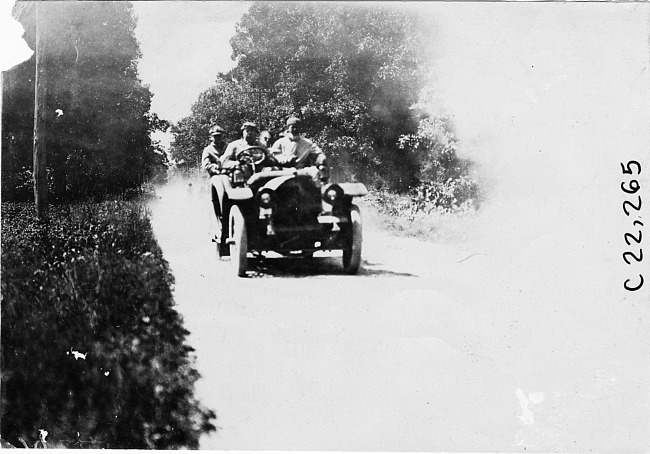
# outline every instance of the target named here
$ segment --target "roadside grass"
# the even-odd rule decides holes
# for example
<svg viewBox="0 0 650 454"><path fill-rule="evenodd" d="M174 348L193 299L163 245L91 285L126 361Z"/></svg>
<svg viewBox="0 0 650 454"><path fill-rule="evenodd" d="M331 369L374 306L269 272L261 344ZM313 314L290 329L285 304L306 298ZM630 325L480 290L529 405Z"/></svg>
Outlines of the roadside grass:
<svg viewBox="0 0 650 454"><path fill-rule="evenodd" d="M411 195L391 193L387 191L371 189L366 197L358 199L357 203L363 208L364 222L394 235L413 238L442 243L456 243L465 241L470 238L477 227L477 209L467 204L453 209L441 209L429 205L423 211L421 201L415 201Z"/></svg>
<svg viewBox="0 0 650 454"><path fill-rule="evenodd" d="M113 200L100 203L84 203L50 207L50 222L44 223L35 218L33 204L3 203L1 207L2 229L1 405L1 439L19 447L19 436L32 445L38 440L39 429L48 430L52 444L67 447L141 449L198 448L199 435L215 430L213 412L202 407L193 397L195 381L200 377L194 367L193 349L185 343L187 334L172 298L173 277L153 234L144 202Z"/></svg>

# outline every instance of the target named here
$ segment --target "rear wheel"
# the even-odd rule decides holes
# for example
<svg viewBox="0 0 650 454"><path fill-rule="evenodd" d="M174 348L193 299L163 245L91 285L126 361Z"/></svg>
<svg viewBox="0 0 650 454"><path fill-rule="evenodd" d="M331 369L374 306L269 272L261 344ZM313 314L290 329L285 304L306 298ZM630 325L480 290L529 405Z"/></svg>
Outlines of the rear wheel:
<svg viewBox="0 0 650 454"><path fill-rule="evenodd" d="M361 260L362 238L362 222L359 208L355 205L352 205L350 211L350 227L349 234L343 249L343 267L346 274L356 274L360 268Z"/></svg>
<svg viewBox="0 0 650 454"><path fill-rule="evenodd" d="M239 206L233 206L230 211L230 241L230 254L232 266L238 276L242 277L246 276L247 264L247 255L248 251L247 232L245 220Z"/></svg>

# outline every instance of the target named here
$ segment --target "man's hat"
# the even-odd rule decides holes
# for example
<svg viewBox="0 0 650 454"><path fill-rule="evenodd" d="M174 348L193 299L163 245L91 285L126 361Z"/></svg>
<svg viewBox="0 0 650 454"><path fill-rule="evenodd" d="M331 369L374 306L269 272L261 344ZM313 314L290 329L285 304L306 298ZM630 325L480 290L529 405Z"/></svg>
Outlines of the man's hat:
<svg viewBox="0 0 650 454"><path fill-rule="evenodd" d="M211 127L209 131L210 136L218 135L220 134L224 134L225 132L225 130L219 126L217 125L215 125Z"/></svg>
<svg viewBox="0 0 650 454"><path fill-rule="evenodd" d="M291 125L298 125L302 122L301 121L298 117L292 116L287 119L286 124L287 127Z"/></svg>
<svg viewBox="0 0 650 454"><path fill-rule="evenodd" d="M255 123L251 122L246 122L242 124L241 131L249 128L253 129L258 130L258 126Z"/></svg>

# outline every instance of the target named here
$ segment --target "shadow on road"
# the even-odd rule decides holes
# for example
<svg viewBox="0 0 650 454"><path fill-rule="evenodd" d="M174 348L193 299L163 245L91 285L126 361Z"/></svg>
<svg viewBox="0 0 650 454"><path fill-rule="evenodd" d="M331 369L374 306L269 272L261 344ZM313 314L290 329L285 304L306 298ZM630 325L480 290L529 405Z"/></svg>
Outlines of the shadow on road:
<svg viewBox="0 0 650 454"><path fill-rule="evenodd" d="M319 277L327 275L345 275L342 268L341 257L335 257L293 258L292 257L272 258L264 257L266 258L249 259L249 266L248 277L254 278L273 277L286 277L290 278L301 277ZM381 269L381 264L373 263L364 260L356 277L417 277L416 275L408 273L397 272Z"/></svg>
<svg viewBox="0 0 650 454"><path fill-rule="evenodd" d="M371 263L365 260L362 262L362 266L359 272L359 275L363 276L378 277L376 276L387 277L418 277L418 275L410 273L402 272L397 272L389 270L383 269L380 267L384 264L378 263Z"/></svg>

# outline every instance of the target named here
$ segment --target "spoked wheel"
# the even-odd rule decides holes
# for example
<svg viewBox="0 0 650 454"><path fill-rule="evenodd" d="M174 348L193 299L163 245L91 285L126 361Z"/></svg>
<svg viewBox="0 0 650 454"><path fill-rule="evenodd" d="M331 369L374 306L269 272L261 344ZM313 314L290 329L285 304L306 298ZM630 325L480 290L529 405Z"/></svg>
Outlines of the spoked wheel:
<svg viewBox="0 0 650 454"><path fill-rule="evenodd" d="M362 239L362 224L360 210L356 205L352 205L350 212L350 226L349 235L343 250L343 269L346 274L356 274L360 267L361 261Z"/></svg>
<svg viewBox="0 0 650 454"><path fill-rule="evenodd" d="M217 256L221 258L229 255L229 248L227 244L227 240L229 236L229 231L227 223L228 210L228 204L227 196L224 194L220 203L217 189L215 188L215 184L224 184L220 182L212 184L212 202L214 215L211 219L211 229L214 234L212 241L215 243Z"/></svg>
<svg viewBox="0 0 650 454"><path fill-rule="evenodd" d="M246 276L247 264L248 242L247 239L247 232L244 218L239 206L232 206L230 213L230 240L229 238L231 263L238 277L242 277Z"/></svg>

